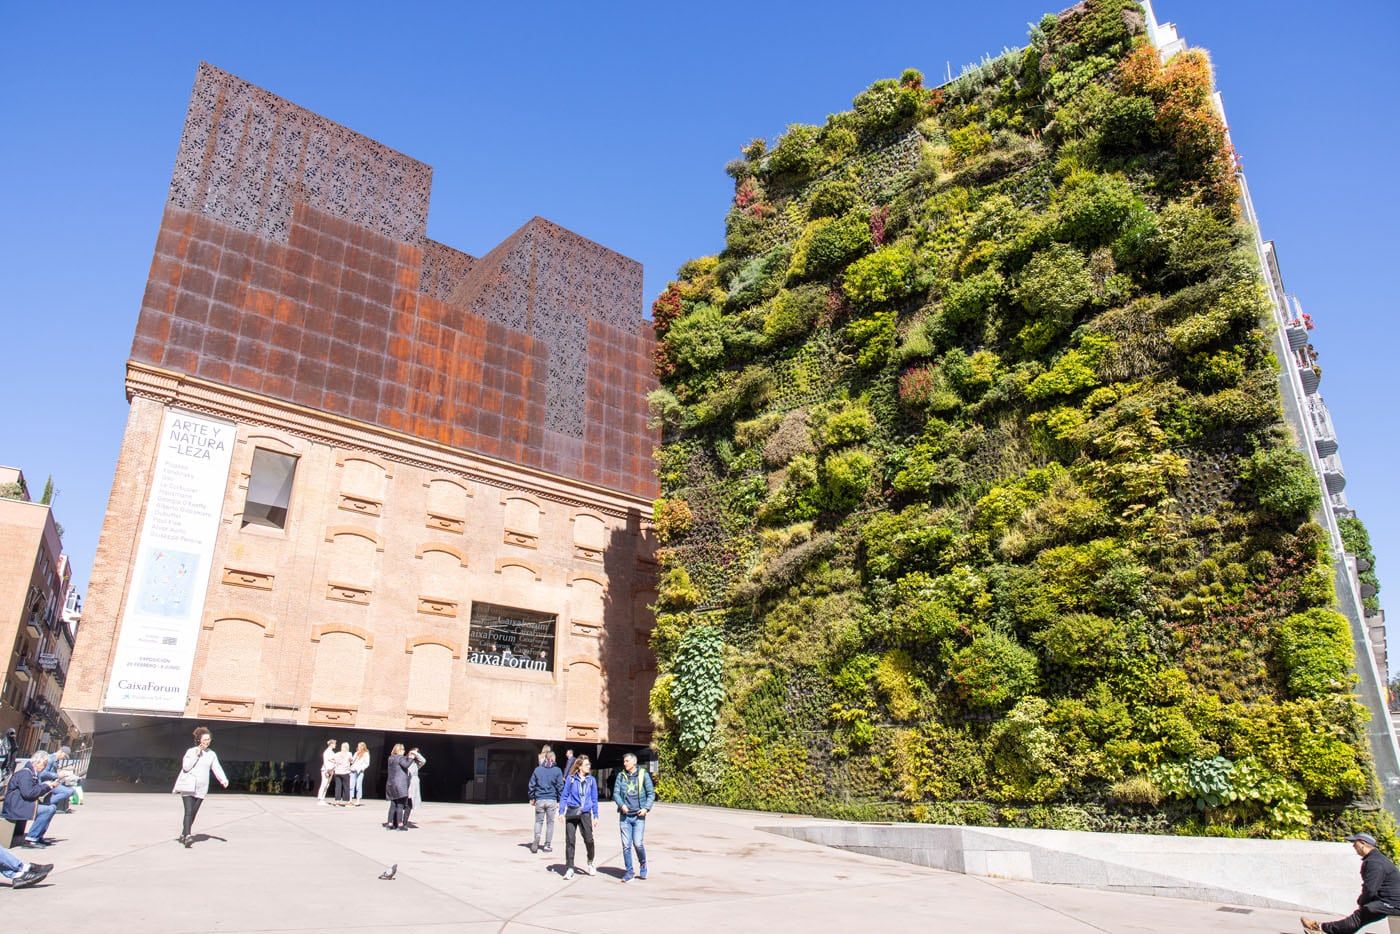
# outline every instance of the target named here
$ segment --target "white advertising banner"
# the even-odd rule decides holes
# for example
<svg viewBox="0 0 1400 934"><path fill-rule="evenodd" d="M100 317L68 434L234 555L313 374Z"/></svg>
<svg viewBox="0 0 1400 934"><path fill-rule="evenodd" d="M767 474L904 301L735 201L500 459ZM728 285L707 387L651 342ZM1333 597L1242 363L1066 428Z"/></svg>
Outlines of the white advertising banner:
<svg viewBox="0 0 1400 934"><path fill-rule="evenodd" d="M122 617L113 665L103 707L181 713L185 708L232 454L236 429L235 423L167 408L163 420L155 469L135 557L132 582Z"/></svg>

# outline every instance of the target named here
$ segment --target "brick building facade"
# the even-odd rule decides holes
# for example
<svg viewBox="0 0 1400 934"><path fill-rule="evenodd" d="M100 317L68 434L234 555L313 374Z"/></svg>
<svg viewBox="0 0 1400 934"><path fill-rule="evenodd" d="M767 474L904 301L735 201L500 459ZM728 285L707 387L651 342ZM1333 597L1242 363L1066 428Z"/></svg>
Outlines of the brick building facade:
<svg viewBox="0 0 1400 934"><path fill-rule="evenodd" d="M425 237L431 169L206 64L198 72L126 375L130 411L63 703L96 727L94 778L159 781L196 721L222 720L220 749L250 788L292 790L326 738L369 741L378 761L391 741L418 742L441 768L424 770L425 792L442 798L510 796L503 774L527 765L526 741L552 740L587 747L648 743L647 697L653 676L648 640L655 568L649 521L655 483L644 395L652 386L650 328L641 315L641 268L633 261L537 217L479 259ZM207 584L183 709L151 713L111 702L124 616L148 598L135 574L169 412L214 418L233 427L228 473L213 537Z"/></svg>

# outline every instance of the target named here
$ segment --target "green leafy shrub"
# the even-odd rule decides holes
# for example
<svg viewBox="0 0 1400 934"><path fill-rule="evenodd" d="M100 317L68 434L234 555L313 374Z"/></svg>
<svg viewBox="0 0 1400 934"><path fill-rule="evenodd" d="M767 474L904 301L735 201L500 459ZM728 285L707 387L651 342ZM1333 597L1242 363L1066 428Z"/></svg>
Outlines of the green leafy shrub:
<svg viewBox="0 0 1400 934"><path fill-rule="evenodd" d="M1351 672L1355 662L1347 619L1333 610L1313 609L1285 618L1275 631L1275 651L1280 666L1286 674L1289 691L1296 696L1309 697L1344 691L1352 684Z"/></svg>
<svg viewBox="0 0 1400 934"><path fill-rule="evenodd" d="M1262 509L1281 520L1297 522L1315 510L1320 505L1320 490L1306 455L1286 446L1269 446L1260 448L1240 463L1240 476Z"/></svg>
<svg viewBox="0 0 1400 934"><path fill-rule="evenodd" d="M1077 313L1087 307L1095 297L1095 283L1090 274L1086 257L1073 247L1057 243L1034 255L1020 275L1012 294L1033 318L1019 334L1023 348L1032 354L1043 350L1069 329Z"/></svg>
<svg viewBox="0 0 1400 934"><path fill-rule="evenodd" d="M853 180L845 178L823 180L813 186L808 204L808 215L810 219L841 216L858 206L861 201L859 188Z"/></svg>
<svg viewBox="0 0 1400 934"><path fill-rule="evenodd" d="M699 751L709 742L724 695L723 672L723 636L715 626L701 625L687 630L680 640L673 667L675 677L670 688L670 701L678 731L677 739L683 749L693 752Z"/></svg>
<svg viewBox="0 0 1400 934"><path fill-rule="evenodd" d="M824 506L832 511L843 511L851 509L863 499L869 490L873 481L875 462L869 452L859 448L853 448L840 451L830 455L822 462L820 474Z"/></svg>
<svg viewBox="0 0 1400 934"><path fill-rule="evenodd" d="M818 218L807 225L798 239L792 254L788 271L789 279L820 276L833 273L871 247L871 238L868 220L862 213L854 212L835 218Z"/></svg>
<svg viewBox="0 0 1400 934"><path fill-rule="evenodd" d="M783 340L806 333L826 308L827 288L819 284L809 284L779 291L772 300L763 322L765 336L771 341Z"/></svg>
<svg viewBox="0 0 1400 934"><path fill-rule="evenodd" d="M727 327L721 312L712 306L704 304L675 321L666 334L664 341L673 359L684 368L694 371L699 370L720 359L724 351L724 338Z"/></svg>
<svg viewBox="0 0 1400 934"><path fill-rule="evenodd" d="M817 141L820 128L802 124L794 124L789 126L767 158L767 169L771 174L804 177L819 169L822 154Z"/></svg>
<svg viewBox="0 0 1400 934"><path fill-rule="evenodd" d="M972 643L954 653L949 664L949 673L961 696L971 706L977 708L999 707L1033 690L1037 682L1037 660L1035 655L1010 637L998 632L985 631L973 637Z"/></svg>
<svg viewBox="0 0 1400 934"><path fill-rule="evenodd" d="M860 307L868 307L882 304L902 298L913 288L915 275L915 257L912 244L898 243L881 249L854 262L847 268L842 288L847 298Z"/></svg>

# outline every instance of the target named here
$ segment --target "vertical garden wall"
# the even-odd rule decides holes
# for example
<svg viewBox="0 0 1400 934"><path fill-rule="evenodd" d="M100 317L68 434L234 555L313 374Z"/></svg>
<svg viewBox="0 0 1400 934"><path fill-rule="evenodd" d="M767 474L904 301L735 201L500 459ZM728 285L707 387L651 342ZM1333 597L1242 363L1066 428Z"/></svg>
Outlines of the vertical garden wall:
<svg viewBox="0 0 1400 934"><path fill-rule="evenodd" d="M1282 426L1276 362L1267 349L1266 292L1236 206L1235 161L1212 101L1209 63L1197 50L1160 62L1135 2L1092 0L1039 24L1027 45L934 90L914 71L875 84L822 126L791 125L772 148L755 141L726 169L736 182L723 253L689 262L653 307L663 388L651 400L665 434L657 462L664 493L654 512L664 561L654 641L661 671L652 699L667 799L850 817L1141 831L1318 836L1361 827L1388 835L1364 739L1364 710L1351 693L1353 656L1346 620L1336 613L1316 480Z"/></svg>

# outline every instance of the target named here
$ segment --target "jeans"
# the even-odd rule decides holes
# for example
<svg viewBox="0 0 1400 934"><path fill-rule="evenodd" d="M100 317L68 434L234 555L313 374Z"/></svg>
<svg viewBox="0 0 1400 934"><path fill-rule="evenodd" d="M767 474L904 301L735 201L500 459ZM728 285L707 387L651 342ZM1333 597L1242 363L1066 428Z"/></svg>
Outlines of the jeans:
<svg viewBox="0 0 1400 934"><path fill-rule="evenodd" d="M337 801L343 804L349 801L349 793L350 777L349 773L338 774L334 774L335 797Z"/></svg>
<svg viewBox="0 0 1400 934"><path fill-rule="evenodd" d="M637 859L641 868L645 868L647 864L644 841L646 818L633 814L619 814L620 820L619 826L624 860L624 870L630 874L633 870L632 850L635 846Z"/></svg>
<svg viewBox="0 0 1400 934"><path fill-rule="evenodd" d="M355 801L359 801L363 799L364 771L351 772L351 800Z"/></svg>
<svg viewBox="0 0 1400 934"><path fill-rule="evenodd" d="M21 873L25 869L27 864L16 856L8 849L0 846L0 874L6 878L10 878Z"/></svg>
<svg viewBox="0 0 1400 934"><path fill-rule="evenodd" d="M558 809L558 802L554 800L537 799L534 808L534 832L533 839L536 844L540 843L542 825L545 830L545 837L544 846L552 848L552 841Z"/></svg>
<svg viewBox="0 0 1400 934"><path fill-rule="evenodd" d="M1358 908L1353 914L1341 920L1322 923L1321 928L1327 934L1351 934L1369 924L1386 919L1388 916L1383 913L1372 910L1363 906Z"/></svg>
<svg viewBox="0 0 1400 934"><path fill-rule="evenodd" d="M566 840L565 865L570 870L574 868L576 830L581 831L585 845L588 864L594 863L595 849L592 827L592 812L583 812L574 817L565 817L566 828L565 832Z"/></svg>
<svg viewBox="0 0 1400 934"><path fill-rule="evenodd" d="M74 794L74 787L66 785L59 785L53 789L50 798L50 803L54 805L61 810L66 810L66 803Z"/></svg>
<svg viewBox="0 0 1400 934"><path fill-rule="evenodd" d="M55 807L51 804L42 804L38 805L35 819L31 822L25 836L27 840L34 841L42 839L56 811Z"/></svg>
<svg viewBox="0 0 1400 934"><path fill-rule="evenodd" d="M203 799L191 794L181 795L184 812L182 831L182 836L189 836L192 830L192 826Z"/></svg>

